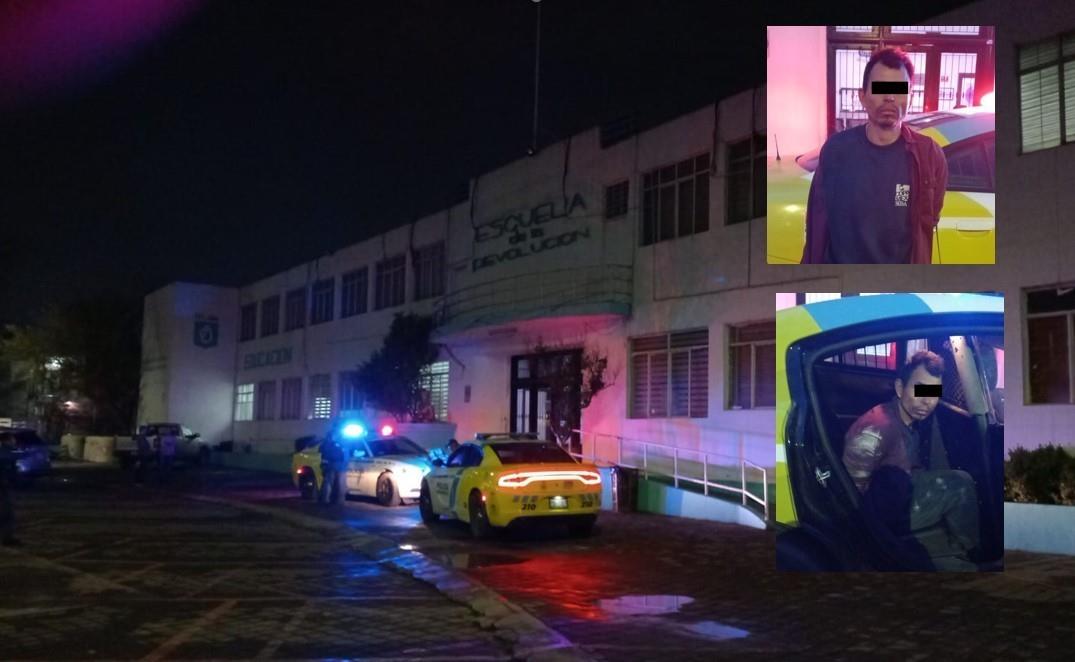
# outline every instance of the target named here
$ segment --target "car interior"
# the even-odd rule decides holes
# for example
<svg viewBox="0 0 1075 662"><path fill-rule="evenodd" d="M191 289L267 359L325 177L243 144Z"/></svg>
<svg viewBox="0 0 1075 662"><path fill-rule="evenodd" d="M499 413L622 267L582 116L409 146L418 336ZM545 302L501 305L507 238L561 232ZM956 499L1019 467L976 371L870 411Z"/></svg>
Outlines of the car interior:
<svg viewBox="0 0 1075 662"><path fill-rule="evenodd" d="M1000 559L1003 554L1003 462L1003 382L998 383L998 365L1003 366L1003 338L987 336L937 336L922 338L895 338L888 342L844 351L815 362L813 378L818 399L820 422L824 428L835 470L846 472L842 460L845 435L852 424L868 410L895 397L894 384L898 367L918 350L929 349L945 360L941 400L923 432L923 441L929 445L929 466L933 469L960 469L971 474L977 486L983 558ZM904 536L907 542L924 541L930 536L948 536L942 523ZM962 375L955 355L960 353L967 355L962 357ZM968 380L977 380L980 384L968 384Z"/></svg>

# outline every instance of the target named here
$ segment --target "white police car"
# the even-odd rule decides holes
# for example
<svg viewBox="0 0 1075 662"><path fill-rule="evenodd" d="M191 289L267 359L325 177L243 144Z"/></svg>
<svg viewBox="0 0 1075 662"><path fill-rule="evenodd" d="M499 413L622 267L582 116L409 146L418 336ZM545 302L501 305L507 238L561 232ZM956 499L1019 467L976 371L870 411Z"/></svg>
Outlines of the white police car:
<svg viewBox="0 0 1075 662"><path fill-rule="evenodd" d="M386 437L348 441L345 445L345 451L348 455L348 463L345 475L346 493L363 496L373 496L383 505L387 506L419 499L422 479L432 468L427 452L407 437L399 436L384 436Z"/></svg>

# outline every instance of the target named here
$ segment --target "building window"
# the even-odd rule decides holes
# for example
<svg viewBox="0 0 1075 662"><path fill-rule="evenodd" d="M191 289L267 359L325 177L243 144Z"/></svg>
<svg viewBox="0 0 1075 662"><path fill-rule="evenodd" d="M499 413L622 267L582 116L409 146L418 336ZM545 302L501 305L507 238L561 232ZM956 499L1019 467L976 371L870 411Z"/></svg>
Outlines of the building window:
<svg viewBox="0 0 1075 662"><path fill-rule="evenodd" d="M269 381L263 381L258 383L255 401L255 416L257 420L271 420L275 417L276 399L276 383L274 379Z"/></svg>
<svg viewBox="0 0 1075 662"><path fill-rule="evenodd" d="M745 409L775 406L775 321L762 322L730 327L728 362L729 370L728 409Z"/></svg>
<svg viewBox="0 0 1075 662"><path fill-rule="evenodd" d="M434 420L443 421L448 420L448 396L449 364L446 360L430 364L421 370L420 385L424 400L423 404L429 411Z"/></svg>
<svg viewBox="0 0 1075 662"><path fill-rule="evenodd" d="M308 417L314 419L327 419L331 417L332 413L331 382L331 374L317 374L311 376L309 382L309 397L310 409Z"/></svg>
<svg viewBox="0 0 1075 662"><path fill-rule="evenodd" d="M677 417L703 418L708 416L708 330L697 330L635 339L631 340L631 389L629 418L654 418Z"/></svg>
<svg viewBox="0 0 1075 662"><path fill-rule="evenodd" d="M236 421L249 421L253 419L254 389L255 388L253 382L248 384L241 384L237 386L236 394L235 413L234 417Z"/></svg>
<svg viewBox="0 0 1075 662"><path fill-rule="evenodd" d="M257 306L255 302L241 307L240 324L240 341L247 341L256 338Z"/></svg>
<svg viewBox="0 0 1075 662"><path fill-rule="evenodd" d="M269 336L278 333L279 329L280 297L279 294L262 300L261 305L261 337Z"/></svg>
<svg viewBox="0 0 1075 662"><path fill-rule="evenodd" d="M329 278L317 281L313 284L311 297L312 301L311 314L311 325L331 321L334 317L334 292L335 278Z"/></svg>
<svg viewBox="0 0 1075 662"><path fill-rule="evenodd" d="M305 317L306 313L306 289L303 287L288 292L286 296L285 311L285 332L304 327L306 321Z"/></svg>
<svg viewBox="0 0 1075 662"><path fill-rule="evenodd" d="M377 262L375 269L375 309L379 310L395 306L402 305L405 301L405 278L406 256L400 255Z"/></svg>
<svg viewBox="0 0 1075 662"><path fill-rule="evenodd" d="M364 267L343 274L341 281L341 319L366 312L368 303L368 267Z"/></svg>
<svg viewBox="0 0 1075 662"><path fill-rule="evenodd" d="M642 246L706 231L709 227L709 187L710 153L702 155L651 171L643 175L643 197L642 230L640 240Z"/></svg>
<svg viewBox="0 0 1075 662"><path fill-rule="evenodd" d="M1024 377L1028 386L1026 404L1073 404L1075 400L1072 377L1075 372L1075 354L1072 350L1075 339L1075 292L1070 284L1066 286L1025 292L1027 361L1024 368Z"/></svg>
<svg viewBox="0 0 1075 662"><path fill-rule="evenodd" d="M1020 113L1022 152L1026 153L1054 147L1075 140L1075 34L1067 34L1017 48L1018 52Z"/></svg>
<svg viewBox="0 0 1075 662"><path fill-rule="evenodd" d="M605 211L604 218L610 219L626 215L628 212L629 188L629 179L624 181L605 187Z"/></svg>
<svg viewBox="0 0 1075 662"><path fill-rule="evenodd" d="M356 381L357 375L357 371L343 371L339 373L339 411L360 410L363 406L364 400L361 394L358 390Z"/></svg>
<svg viewBox="0 0 1075 662"><path fill-rule="evenodd" d="M729 144L727 150L727 174L726 179L727 223L732 224L766 216L766 176L765 172L766 150L766 139L764 135L755 134L752 144L751 138L738 142Z"/></svg>
<svg viewBox="0 0 1075 662"><path fill-rule="evenodd" d="M281 397L280 420L296 420L301 418L302 410L302 377L296 378L288 378L281 380Z"/></svg>
<svg viewBox="0 0 1075 662"><path fill-rule="evenodd" d="M444 242L439 242L414 251L415 293L414 301L444 295L445 263L445 247Z"/></svg>

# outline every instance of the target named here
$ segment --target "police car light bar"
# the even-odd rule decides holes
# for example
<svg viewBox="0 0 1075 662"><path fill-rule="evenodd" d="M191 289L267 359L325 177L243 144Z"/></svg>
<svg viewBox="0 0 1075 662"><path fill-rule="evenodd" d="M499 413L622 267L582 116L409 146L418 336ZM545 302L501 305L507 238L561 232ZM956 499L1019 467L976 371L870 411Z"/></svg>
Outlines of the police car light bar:
<svg viewBox="0 0 1075 662"><path fill-rule="evenodd" d="M586 485L601 485L601 478L599 473L593 471L579 470L568 470L566 471L529 471L515 472L502 475L498 480L498 487L524 487L538 481L575 480L579 481Z"/></svg>
<svg viewBox="0 0 1075 662"><path fill-rule="evenodd" d="M352 422L344 425L341 429L342 436L346 438L359 438L365 436L366 432L365 427L361 424Z"/></svg>
<svg viewBox="0 0 1075 662"><path fill-rule="evenodd" d="M387 437L392 435L395 429L390 425L385 424L380 428L381 436Z"/></svg>

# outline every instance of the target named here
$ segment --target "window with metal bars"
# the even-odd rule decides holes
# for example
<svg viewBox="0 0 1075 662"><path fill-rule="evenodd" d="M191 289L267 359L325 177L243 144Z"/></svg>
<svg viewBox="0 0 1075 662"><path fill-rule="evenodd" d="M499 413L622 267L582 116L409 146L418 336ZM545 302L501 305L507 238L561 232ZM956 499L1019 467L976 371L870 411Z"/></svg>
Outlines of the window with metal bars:
<svg viewBox="0 0 1075 662"><path fill-rule="evenodd" d="M414 301L444 295L445 267L445 243L441 241L414 251L414 263L415 281L414 286L415 294Z"/></svg>
<svg viewBox="0 0 1075 662"><path fill-rule="evenodd" d="M1075 141L1075 32L1017 47L1018 57L1021 141L1021 152L1026 153L1054 147L1064 143Z"/></svg>
<svg viewBox="0 0 1075 662"><path fill-rule="evenodd" d="M709 194L710 154L706 153L645 173L643 177L640 245L645 246L703 232L709 230Z"/></svg>
<svg viewBox="0 0 1075 662"><path fill-rule="evenodd" d="M238 385L236 389L235 411L234 418L237 421L249 421L253 419L253 410L255 391L255 385L252 383Z"/></svg>
<svg viewBox="0 0 1075 662"><path fill-rule="evenodd" d="M288 378L281 380L281 397L280 420L297 420L301 418L302 414L302 377Z"/></svg>
<svg viewBox="0 0 1075 662"><path fill-rule="evenodd" d="M704 418L708 416L708 329L632 339L629 418L654 418L677 417Z"/></svg>
<svg viewBox="0 0 1075 662"><path fill-rule="evenodd" d="M766 212L766 181L765 168L766 140L764 135L755 134L753 142L749 139L729 144L727 149L726 200L726 224L734 224L765 216Z"/></svg>
<svg viewBox="0 0 1075 662"><path fill-rule="evenodd" d="M285 307L285 326L284 330L288 331L304 327L306 322L306 288L302 287L290 291L286 294Z"/></svg>
<svg viewBox="0 0 1075 662"><path fill-rule="evenodd" d="M421 370L419 385L426 397L435 420L442 421L448 420L448 408L449 364L446 360L430 364Z"/></svg>
<svg viewBox="0 0 1075 662"><path fill-rule="evenodd" d="M604 218L611 219L626 215L628 212L629 188L629 179L624 181L605 187L605 209Z"/></svg>
<svg viewBox="0 0 1075 662"><path fill-rule="evenodd" d="M331 374L316 374L309 377L309 410L308 417L312 419L326 419L331 417L332 413L331 380Z"/></svg>
<svg viewBox="0 0 1075 662"><path fill-rule="evenodd" d="M400 305L405 302L405 279L406 255L399 255L378 262L375 267L375 309L379 310Z"/></svg>
<svg viewBox="0 0 1075 662"><path fill-rule="evenodd" d="M257 302L241 306L240 317L240 330L239 341L247 341L256 338L257 324Z"/></svg>
<svg viewBox="0 0 1075 662"><path fill-rule="evenodd" d="M769 407L775 407L775 375L776 367L775 344L775 320L734 326L729 327L728 380L729 385L727 403L728 409L745 409Z"/></svg>
<svg viewBox="0 0 1075 662"><path fill-rule="evenodd" d="M275 295L261 300L261 325L260 336L264 337L276 334L279 330L280 304L280 295Z"/></svg>
<svg viewBox="0 0 1075 662"><path fill-rule="evenodd" d="M1075 341L1075 289L1070 284L1044 289L1025 291L1027 361L1024 368L1024 378L1028 384L1026 404L1075 404L1075 391L1071 375L1075 373L1075 353L1071 350Z"/></svg>
<svg viewBox="0 0 1075 662"><path fill-rule="evenodd" d="M341 281L341 318L349 317L367 312L368 302L368 267L363 267L343 274Z"/></svg>
<svg viewBox="0 0 1075 662"><path fill-rule="evenodd" d="M312 287L311 300L311 325L323 323L330 321L334 318L335 282L335 278L329 278L315 282Z"/></svg>
<svg viewBox="0 0 1075 662"><path fill-rule="evenodd" d="M358 391L356 383L358 371L341 371L338 376L339 380L339 384L338 389L339 393L338 406L340 411L344 411L357 410L362 408L364 401L362 394Z"/></svg>
<svg viewBox="0 0 1075 662"><path fill-rule="evenodd" d="M255 400L255 416L256 420L271 420L275 417L276 399L276 380L258 382Z"/></svg>

